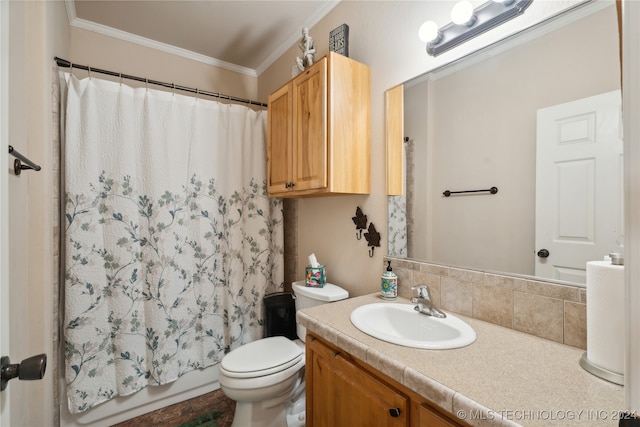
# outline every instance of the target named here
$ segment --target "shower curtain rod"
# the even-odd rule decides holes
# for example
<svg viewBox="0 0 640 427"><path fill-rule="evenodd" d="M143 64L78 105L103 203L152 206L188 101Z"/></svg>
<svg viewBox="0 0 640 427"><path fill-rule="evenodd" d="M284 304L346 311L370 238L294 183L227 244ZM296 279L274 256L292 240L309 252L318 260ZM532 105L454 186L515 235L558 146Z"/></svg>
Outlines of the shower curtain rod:
<svg viewBox="0 0 640 427"><path fill-rule="evenodd" d="M133 80L146 83L160 86L171 89L177 90L219 98L235 102L263 107L267 107L267 104L256 101L231 96L202 90L194 88L149 79L96 68L78 64L56 57L54 59L59 67L69 68L71 69L75 68L88 71L89 73L94 72L108 75L125 79Z"/></svg>

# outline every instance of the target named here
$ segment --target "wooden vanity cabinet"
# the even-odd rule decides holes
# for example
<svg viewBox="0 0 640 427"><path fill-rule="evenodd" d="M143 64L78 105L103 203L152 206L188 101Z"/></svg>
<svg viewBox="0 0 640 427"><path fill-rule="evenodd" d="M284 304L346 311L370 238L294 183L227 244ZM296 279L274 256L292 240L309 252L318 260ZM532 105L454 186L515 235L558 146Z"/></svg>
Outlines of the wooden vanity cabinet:
<svg viewBox="0 0 640 427"><path fill-rule="evenodd" d="M268 101L268 192L270 197L306 197L336 194L370 194L370 72L368 67L342 55L331 52L269 96Z"/></svg>
<svg viewBox="0 0 640 427"><path fill-rule="evenodd" d="M461 424L439 412L425 403L419 404L416 403L414 407L413 420L411 426L420 427L458 427L465 424Z"/></svg>
<svg viewBox="0 0 640 427"><path fill-rule="evenodd" d="M306 370L307 426L318 427L357 426L378 427L408 427L408 398L393 387L380 380L357 365L351 356L322 343L319 339L309 340L307 334L306 345Z"/></svg>
<svg viewBox="0 0 640 427"><path fill-rule="evenodd" d="M362 362L318 337L308 332L306 339L306 423L307 427L448 427L462 427L467 425L456 420L434 408L429 401Z"/></svg>

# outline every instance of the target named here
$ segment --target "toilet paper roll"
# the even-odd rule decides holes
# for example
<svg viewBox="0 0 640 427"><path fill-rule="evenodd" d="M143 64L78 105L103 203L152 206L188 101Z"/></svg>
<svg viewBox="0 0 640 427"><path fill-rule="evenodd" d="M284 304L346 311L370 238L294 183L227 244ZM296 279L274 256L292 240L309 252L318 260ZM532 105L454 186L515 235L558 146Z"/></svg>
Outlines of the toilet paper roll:
<svg viewBox="0 0 640 427"><path fill-rule="evenodd" d="M587 358L593 364L603 369L623 375L624 371L624 266L614 265L605 261L589 261L586 269L587 307Z"/></svg>

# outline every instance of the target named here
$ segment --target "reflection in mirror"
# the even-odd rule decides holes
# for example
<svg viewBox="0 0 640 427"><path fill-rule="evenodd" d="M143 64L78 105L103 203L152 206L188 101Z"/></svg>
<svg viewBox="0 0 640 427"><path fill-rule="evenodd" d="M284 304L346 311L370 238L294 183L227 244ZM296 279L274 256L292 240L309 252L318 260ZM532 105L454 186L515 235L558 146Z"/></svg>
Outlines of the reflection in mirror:
<svg viewBox="0 0 640 427"><path fill-rule="evenodd" d="M594 2L505 40L469 57L404 83L405 191L403 196L389 196L389 256L419 260L459 267L581 284L585 282L585 263L622 250L622 134L620 114L620 73L616 9L612 3ZM445 198L442 192L487 189L496 186L498 194L482 193L455 194Z"/></svg>

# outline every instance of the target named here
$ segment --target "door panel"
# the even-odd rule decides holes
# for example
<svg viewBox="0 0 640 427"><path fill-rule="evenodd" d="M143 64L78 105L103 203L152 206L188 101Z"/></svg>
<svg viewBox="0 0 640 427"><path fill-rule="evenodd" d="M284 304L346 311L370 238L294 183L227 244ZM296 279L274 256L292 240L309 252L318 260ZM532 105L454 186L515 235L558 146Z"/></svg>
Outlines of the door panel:
<svg viewBox="0 0 640 427"><path fill-rule="evenodd" d="M581 283L586 282L586 261L600 260L610 252L620 252L623 240L622 187L622 155L621 106L620 91L615 91L539 110L537 129L536 188L536 276ZM549 250L547 258L537 255L543 249Z"/></svg>
<svg viewBox="0 0 640 427"><path fill-rule="evenodd" d="M299 76L293 82L293 109L295 116L293 127L293 151L294 165L293 174L294 190L301 190L323 188L327 187L327 97L327 58L323 59Z"/></svg>
<svg viewBox="0 0 640 427"><path fill-rule="evenodd" d="M291 89L291 85L286 85L269 97L268 126L268 148L267 152L269 157L268 162L268 192L273 193L286 191L292 179L292 156L291 152L292 134L292 127L291 112L292 108Z"/></svg>

